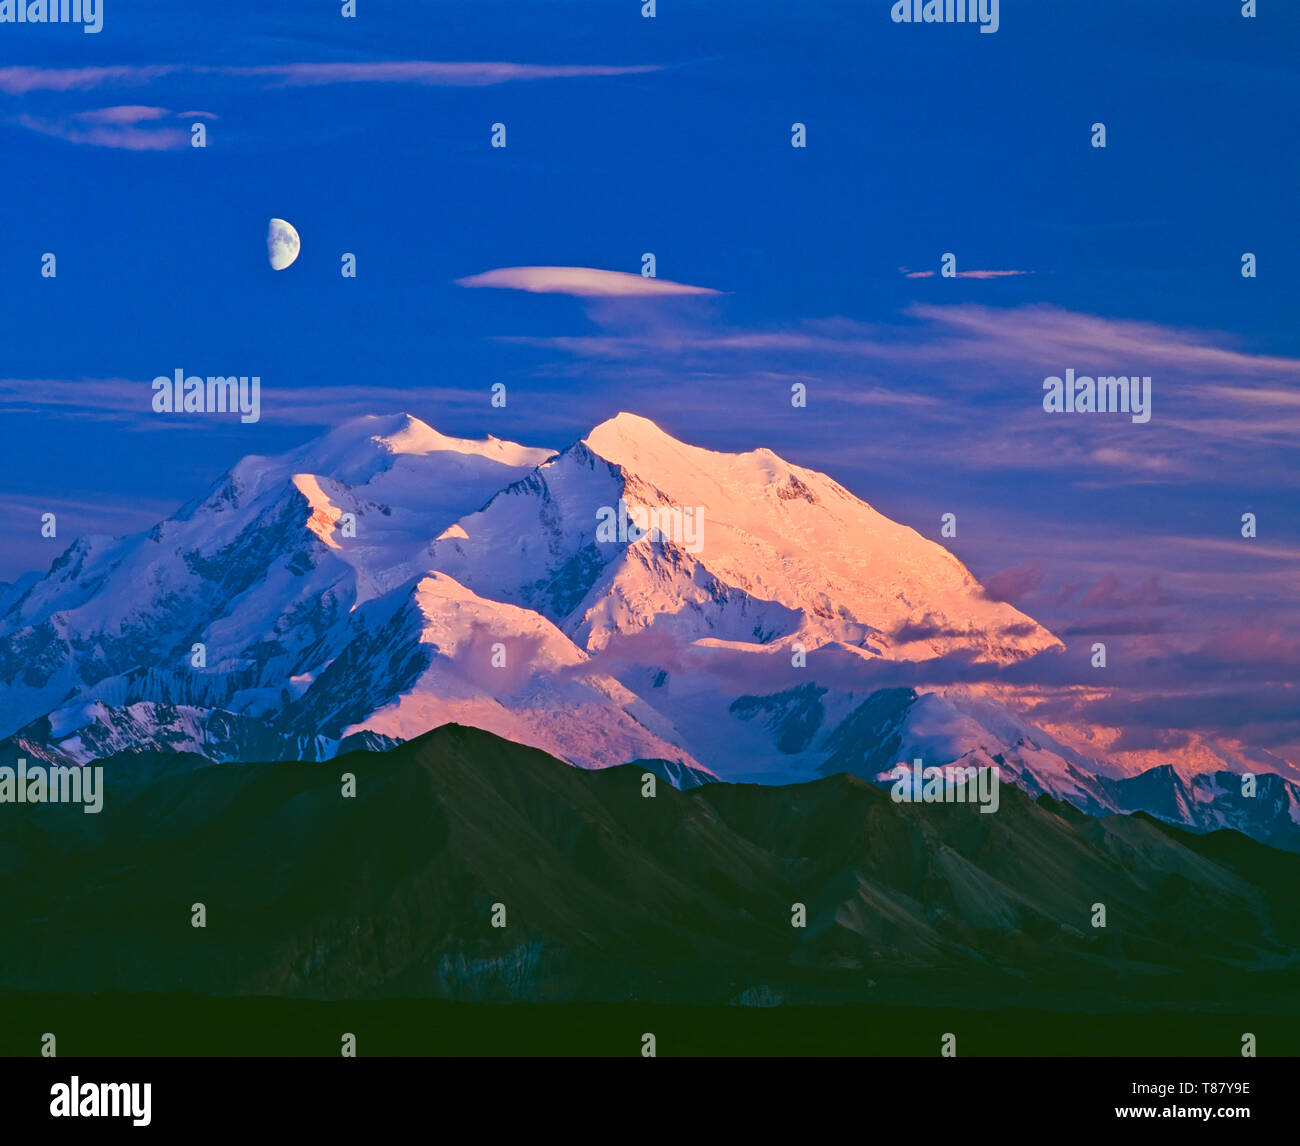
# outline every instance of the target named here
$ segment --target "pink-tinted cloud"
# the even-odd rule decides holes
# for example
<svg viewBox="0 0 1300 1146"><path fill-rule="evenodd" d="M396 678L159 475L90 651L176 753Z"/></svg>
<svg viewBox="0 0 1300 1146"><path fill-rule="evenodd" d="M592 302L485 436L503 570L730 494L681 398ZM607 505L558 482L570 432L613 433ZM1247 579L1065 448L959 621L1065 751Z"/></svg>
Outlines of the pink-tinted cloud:
<svg viewBox="0 0 1300 1146"><path fill-rule="evenodd" d="M27 115L20 116L10 122L42 134L76 144L139 151L177 150L189 146L189 131L178 127L160 125L161 120L199 117L216 120L216 114L205 112L188 112L176 113L166 108L143 105L121 105L76 112L65 118L46 118Z"/></svg>
<svg viewBox="0 0 1300 1146"><path fill-rule="evenodd" d="M1035 274L1030 270L958 270L956 278L1011 278L1019 274ZM934 270L907 270L906 266L899 266L904 278L932 278L936 276Z"/></svg>
<svg viewBox="0 0 1300 1146"><path fill-rule="evenodd" d="M1016 604L1044 581L1045 572L1040 561L1034 560L994 573L984 580L984 595L992 600Z"/></svg>
<svg viewBox="0 0 1300 1146"><path fill-rule="evenodd" d="M1300 358L1256 354L1234 347L1227 336L1151 323L1092 316L1045 305L999 308L972 304L916 305L906 308L907 318L922 320L923 327L869 324L842 318L803 322L797 326L762 330L713 327L694 322L676 331L670 343L655 342L644 329L613 329L598 334L524 340L584 357L605 358L640 356L659 350L680 356L760 354L816 355L886 368L922 372L937 381L956 377L964 390L981 385L1002 394L1007 388L991 364L1036 382L1071 365L1081 372L1152 373L1159 367L1162 383L1176 371L1180 385L1174 392L1162 392L1162 422L1173 429L1204 430L1204 425L1180 424L1177 407L1213 409L1215 425L1230 430L1234 404L1272 408L1278 416L1300 416L1294 383L1300 382Z"/></svg>
<svg viewBox="0 0 1300 1146"><path fill-rule="evenodd" d="M203 426L202 419L183 421L153 414L151 378L63 378L0 378L0 416L38 415L44 419L55 417L100 422L118 422L143 431L170 431ZM266 384L262 391L262 421L307 426L333 426L350 417L403 408L410 403L411 391L407 387L360 384L341 389L308 386L298 387ZM438 407L459 412L478 411L483 401L480 389L439 388Z"/></svg>
<svg viewBox="0 0 1300 1146"><path fill-rule="evenodd" d="M231 69L215 69L223 73L265 77L288 86L316 86L340 83L408 83L441 86L485 86L524 80L605 77L647 73L662 70L656 65L629 66L537 65L497 62L383 61L379 62L300 63Z"/></svg>
<svg viewBox="0 0 1300 1146"><path fill-rule="evenodd" d="M70 68L52 68L28 66L0 67L0 92L13 95L23 95L35 91L81 91L109 85L141 86L161 77L183 70L181 65L162 65L140 66L113 66Z"/></svg>
<svg viewBox="0 0 1300 1146"><path fill-rule="evenodd" d="M175 150L189 146L190 135L185 129L170 127L143 128L134 124L119 124L107 123L86 127L65 121L41 119L25 115L17 118L14 122L30 130L71 143L135 151L152 151Z"/></svg>
<svg viewBox="0 0 1300 1146"><path fill-rule="evenodd" d="M134 409L149 410L150 388L146 382L117 377L86 379L18 378L0 378L0 414L49 413L59 411L92 413L97 417L111 417L116 414L126 415Z"/></svg>
<svg viewBox="0 0 1300 1146"><path fill-rule="evenodd" d="M967 304L909 306L903 323L869 323L838 317L756 329L724 325L702 308L678 309L653 326L630 308L589 309L598 329L588 334L517 338L512 341L561 352L580 361L615 362L640 374L650 393L688 378L732 379L739 393L752 387L756 369L814 381L818 400L845 406L854 394L884 392L943 400L917 405L908 423L872 441L873 457L911 463L918 449L942 434L945 464L983 471L993 468L1075 473L1080 489L1121 479L1126 483L1167 484L1234 467L1248 450L1259 481L1297 483L1290 447L1300 430L1300 358L1255 353L1218 332L1078 313L1047 305L1001 307ZM1072 367L1080 374L1150 375L1154 416L1139 427L1123 415L1084 419L1055 418L1042 410L1042 380Z"/></svg>
<svg viewBox="0 0 1300 1146"><path fill-rule="evenodd" d="M185 73L262 79L281 86L318 86L345 83L401 83L460 87L485 86L517 81L633 75L663 70L657 65L616 66L610 65L543 65L496 62L410 60L406 61L312 62L249 66L133 65L73 68L52 68L25 66L0 67L0 92L20 96L36 91L82 91L108 86L139 87L177 73Z"/></svg>
<svg viewBox="0 0 1300 1146"><path fill-rule="evenodd" d="M1300 407L1300 390L1271 387L1245 387L1218 385L1199 386L1199 393L1205 397L1216 400L1247 403L1252 406L1270 406L1282 410L1293 410Z"/></svg>
<svg viewBox="0 0 1300 1146"><path fill-rule="evenodd" d="M76 113L74 118L85 122L124 125L165 118L172 114L167 108L137 105L121 105L84 111Z"/></svg>
<svg viewBox="0 0 1300 1146"><path fill-rule="evenodd" d="M548 266L522 266L498 269L456 280L457 284L466 287L484 287L518 290L533 293L554 293L586 298L602 298L701 295L717 295L716 290L654 278L646 278L639 274L582 267Z"/></svg>
<svg viewBox="0 0 1300 1146"><path fill-rule="evenodd" d="M1282 373L1294 377L1300 373L1300 359L1246 353L1233 348L1225 335L1146 322L1093 316L1044 305L1003 309L970 304L940 306L925 304L910 307L908 313L946 327L949 337L942 349L946 357L956 357L965 351L971 360L985 360L990 342L996 342L1006 352L1035 363L1058 361L1069 363L1116 359L1173 366L1191 370L1253 375Z"/></svg>
<svg viewBox="0 0 1300 1146"><path fill-rule="evenodd" d="M1097 580L1092 586L1088 587L1079 600L1079 606L1083 608L1104 608L1110 610L1169 604L1168 599L1161 589L1158 575L1151 575L1133 589L1123 589L1118 578L1114 573L1107 573Z"/></svg>

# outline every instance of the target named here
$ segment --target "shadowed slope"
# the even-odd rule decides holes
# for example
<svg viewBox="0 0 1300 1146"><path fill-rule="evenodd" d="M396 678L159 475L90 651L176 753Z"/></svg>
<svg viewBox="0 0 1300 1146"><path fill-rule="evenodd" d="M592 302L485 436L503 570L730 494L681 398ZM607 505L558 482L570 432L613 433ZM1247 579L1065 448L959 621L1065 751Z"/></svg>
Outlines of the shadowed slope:
<svg viewBox="0 0 1300 1146"><path fill-rule="evenodd" d="M0 806L1 985L29 989L167 989L337 997L396 995L488 1000L652 999L656 1001L946 999L974 1004L1038 994L1086 1007L1121 998L1139 1006L1171 993L1194 1006L1245 991L1248 967L1295 985L1294 950L1300 927L1290 899L1300 860L1228 833L1192 837L1142 816L1093 819L1005 786L995 815L969 805L899 805L880 789L843 774L789 788L709 783L682 794L661 781L649 800L638 765L588 773L479 730L449 725L386 753L354 753L326 764L225 765L138 784L109 781L103 813L92 817L71 806ZM807 905L807 928L790 926L794 903ZM356 798L340 795L341 774L356 775ZM1106 904L1107 928L1091 927L1094 903ZM206 905L207 927L189 924L194 902ZM505 906L506 927L491 926L497 903Z"/></svg>

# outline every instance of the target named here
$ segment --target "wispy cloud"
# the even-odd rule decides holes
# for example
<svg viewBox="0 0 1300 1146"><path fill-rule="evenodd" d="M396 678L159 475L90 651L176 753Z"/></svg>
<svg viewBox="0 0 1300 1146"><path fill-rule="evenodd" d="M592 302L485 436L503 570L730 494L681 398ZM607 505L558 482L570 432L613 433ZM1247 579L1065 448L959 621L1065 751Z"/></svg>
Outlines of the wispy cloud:
<svg viewBox="0 0 1300 1146"><path fill-rule="evenodd" d="M942 433L945 464L980 470L1035 470L1074 474L1078 483L1100 482L1111 476L1128 482L1177 483L1207 472L1232 472L1249 447L1256 480L1294 485L1298 478L1289 450L1300 427L1300 358L1254 353L1217 332L1085 314L1048 306L917 305L891 323L865 323L840 317L760 329L721 325L713 314L677 311L656 324L593 305L587 313L599 328L594 333L514 340L584 361L634 366L647 386L671 387L707 376L711 393L721 394L731 378L739 391L751 390L756 369L806 380L818 401L841 405L880 404L879 394L894 394L900 407L916 397L910 418L873 441L873 457L907 463ZM1128 415L1053 416L1042 409L1042 381L1071 368L1081 375L1151 376L1152 419L1134 426ZM827 433L826 450L834 449L834 432Z"/></svg>
<svg viewBox="0 0 1300 1146"><path fill-rule="evenodd" d="M17 96L39 91L54 92L83 91L112 86L140 87L179 73L261 79L273 86L321 86L337 84L378 83L466 87L487 86L519 81L622 76L662 71L661 65L545 65L499 62L408 60L402 61L308 62L250 66L146 65L126 65L67 68L22 66L0 67L0 92Z"/></svg>
<svg viewBox="0 0 1300 1146"><path fill-rule="evenodd" d="M607 77L651 73L662 69L657 65L621 66L597 65L540 65L498 62L381 61L375 62L304 63L213 70L226 74L260 77L289 86L316 86L343 83L406 83L439 86L486 86L510 82L554 79Z"/></svg>
<svg viewBox="0 0 1300 1146"><path fill-rule="evenodd" d="M39 413L45 416L56 414L92 416L111 419L126 419L136 412L149 411L152 393L148 380L112 378L53 379L49 378L0 378L0 415Z"/></svg>
<svg viewBox="0 0 1300 1146"><path fill-rule="evenodd" d="M990 367L994 364L1013 365L1035 372L1073 365L1083 371L1128 373L1160 367L1199 375L1196 394L1209 398L1238 398L1256 405L1300 408L1295 392L1282 382L1300 381L1300 358L1256 354L1233 346L1228 336L1152 323L1088 315L1047 305L1000 308L975 304L915 304L903 311L910 324L868 324L844 318L815 320L773 329L718 328L696 324L678 331L667 348L677 352L814 354L916 368L940 376L949 368L962 368L966 387L986 379L985 388L1001 388ZM614 327L607 333L551 339L551 344L573 353L602 357L648 350L646 331L623 332ZM1241 385L1224 384L1224 375L1243 381ZM970 367L984 367L972 375Z"/></svg>
<svg viewBox="0 0 1300 1146"><path fill-rule="evenodd" d="M182 65L115 65L74 68L55 68L32 66L18 66L0 67L0 92L12 95L23 95L37 91L61 92L89 90L110 85L138 87L183 70Z"/></svg>
<svg viewBox="0 0 1300 1146"><path fill-rule="evenodd" d="M1004 270L978 270L958 271L956 277L961 278L984 279L990 279L1028 275L1035 273L1031 271L1010 269Z"/></svg>
<svg viewBox="0 0 1300 1146"><path fill-rule="evenodd" d="M152 410L152 379L96 378L66 379L36 378L0 378L0 415L39 415L42 419L59 418L122 423L126 429L145 431L200 431L219 427L221 423L156 415ZM342 388L265 385L262 390L262 422L278 424L327 427L356 416L411 407L413 392L404 386L355 384ZM482 409L483 391L440 387L437 392L438 406L462 411Z"/></svg>
<svg viewBox="0 0 1300 1146"><path fill-rule="evenodd" d="M167 109L137 105L123 105L73 113L65 117L45 118L25 114L16 117L10 122L37 133L76 144L136 151L178 150L190 146L189 130L161 121L196 116L213 119L217 118L214 114L198 112L174 113Z"/></svg>
<svg viewBox="0 0 1300 1146"><path fill-rule="evenodd" d="M167 108L139 105L120 105L82 111L75 114L74 118L87 122L121 125L137 123L165 118L172 114Z"/></svg>
<svg viewBox="0 0 1300 1146"><path fill-rule="evenodd" d="M1146 322L1089 315L1046 305L1006 308L967 304L942 306L925 304L909 307L908 315L932 321L945 329L948 336L940 352L953 357L965 351L972 359L988 348L976 345L993 339L1024 360L1041 361L1069 358L1082 362L1120 358L1207 371L1244 371L1253 376L1281 373L1300 375L1300 359L1254 354L1234 348L1228 335Z"/></svg>
<svg viewBox="0 0 1300 1146"><path fill-rule="evenodd" d="M1034 271L1012 269L1002 270L994 270L976 269L978 270L958 271L954 276L958 278L983 279L991 279L1029 275L1034 274ZM937 274L934 270L911 271L905 267L900 267L899 270L906 278L913 279L931 278Z"/></svg>
<svg viewBox="0 0 1300 1146"><path fill-rule="evenodd" d="M1016 604L1043 582L1045 574L1041 561L1034 560L997 572L986 578L983 584L983 594L991 600Z"/></svg>
<svg viewBox="0 0 1300 1146"><path fill-rule="evenodd" d="M562 294L585 298L604 298L703 295L717 295L719 291L631 273L581 267L551 266L518 266L498 269L456 280L458 285L471 288L486 287L540 293Z"/></svg>

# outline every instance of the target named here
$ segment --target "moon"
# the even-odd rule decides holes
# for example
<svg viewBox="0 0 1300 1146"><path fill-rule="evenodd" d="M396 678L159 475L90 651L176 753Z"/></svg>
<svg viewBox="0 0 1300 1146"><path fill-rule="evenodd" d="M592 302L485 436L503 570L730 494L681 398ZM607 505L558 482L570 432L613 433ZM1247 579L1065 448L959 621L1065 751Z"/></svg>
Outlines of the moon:
<svg viewBox="0 0 1300 1146"><path fill-rule="evenodd" d="M287 268L297 259L301 247L300 238L295 228L285 220L278 218L271 218L267 236L268 258L271 266L276 272Z"/></svg>

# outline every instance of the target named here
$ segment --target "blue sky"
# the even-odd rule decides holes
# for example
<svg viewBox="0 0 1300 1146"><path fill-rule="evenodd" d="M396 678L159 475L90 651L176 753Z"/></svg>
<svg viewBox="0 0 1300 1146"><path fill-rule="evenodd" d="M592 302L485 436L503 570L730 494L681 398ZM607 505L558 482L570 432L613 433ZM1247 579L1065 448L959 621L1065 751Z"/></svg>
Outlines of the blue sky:
<svg viewBox="0 0 1300 1146"><path fill-rule="evenodd" d="M48 564L56 554L38 535L40 513L58 511L63 535L141 529L197 493L243 454L281 452L350 414L407 409L445 432L563 446L621 408L648 415L685 441L731 450L762 446L830 474L881 510L937 538L940 513L959 515L954 551L1029 613L1085 642L1102 630L1131 645L1129 664L1191 683L1223 679L1215 653L1235 641L1234 671L1268 683L1272 713L1294 673L1300 552L1294 440L1300 426L1296 207L1300 9L1269 0L1248 20L1236 0L1001 2L1000 29L890 23L888 0L660 0L657 18L642 19L639 0L395 4L361 0L353 20L332 0L274 4L105 0L104 31L0 24L0 211L0 414L5 419L0 488L7 530L0 579ZM456 285L457 280L506 266L554 265L637 272L643 251L656 254L659 277L722 292L677 298L595 299ZM180 367L197 374L259 374L263 421L169 420L149 412L150 380ZM1118 417L1052 418L1040 410L1042 378L1065 372L1152 375L1153 419L1143 426ZM265 265L264 234L270 216L289 218L303 236L299 262L279 275ZM914 278L953 251L960 271L1025 271L999 278ZM1238 535L1243 511L1260 515L1253 548ZM808 409L789 408L791 381L809 384ZM202 119L210 146L188 146L189 125ZM489 408L489 386L508 385L507 409ZM357 254L357 280L339 276L341 253ZM1240 277L1244 251L1259 256L1259 278ZM39 277L44 251L58 256L57 279ZM793 122L807 124L808 147L789 146ZM1106 150L1089 146L1095 121L1107 124ZM507 148L488 146L496 121L507 124Z"/></svg>

